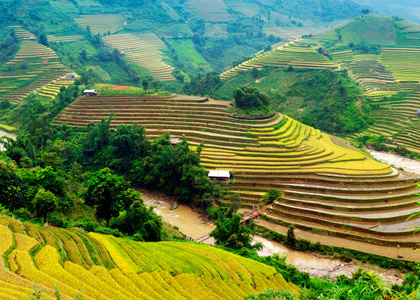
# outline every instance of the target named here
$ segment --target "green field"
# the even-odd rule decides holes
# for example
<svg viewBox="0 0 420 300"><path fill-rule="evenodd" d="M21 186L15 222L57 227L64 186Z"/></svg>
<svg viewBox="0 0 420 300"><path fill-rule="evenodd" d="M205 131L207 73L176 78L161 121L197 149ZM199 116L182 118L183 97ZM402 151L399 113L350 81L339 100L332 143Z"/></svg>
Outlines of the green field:
<svg viewBox="0 0 420 300"><path fill-rule="evenodd" d="M223 0L215 0L211 1L203 0L187 0L184 5L186 10L190 12L196 16L196 18L206 20L204 21L219 22L227 22L235 19L235 15L228 13L228 8L225 4Z"/></svg>
<svg viewBox="0 0 420 300"><path fill-rule="evenodd" d="M102 14L100 15L82 15L78 18L75 18L75 20L79 26L86 29L89 25L91 33L95 34L99 33L101 34L110 32L113 33L116 31L123 29L126 22L125 18L120 14Z"/></svg>
<svg viewBox="0 0 420 300"><path fill-rule="evenodd" d="M172 46L176 53L179 57L183 57L185 60L185 64L188 69L188 73L203 72L208 72L212 71L212 70L209 64L200 53L196 50L194 43L190 40L183 40L167 39L166 41Z"/></svg>
<svg viewBox="0 0 420 300"><path fill-rule="evenodd" d="M120 51L125 53L127 59L148 70L153 77L162 81L175 79L172 75L173 67L164 62L164 56L161 50L166 48L166 44L153 33L137 34L125 33L121 34L111 35L104 37L104 41Z"/></svg>

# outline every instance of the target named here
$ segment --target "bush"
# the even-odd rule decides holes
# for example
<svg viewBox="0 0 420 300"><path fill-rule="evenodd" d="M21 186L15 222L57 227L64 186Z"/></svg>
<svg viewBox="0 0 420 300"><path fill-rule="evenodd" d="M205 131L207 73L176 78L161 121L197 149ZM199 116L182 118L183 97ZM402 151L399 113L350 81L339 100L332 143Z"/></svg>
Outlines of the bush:
<svg viewBox="0 0 420 300"><path fill-rule="evenodd" d="M261 200L264 205L271 204L278 199L283 197L283 193L281 191L273 189L271 189L266 192Z"/></svg>

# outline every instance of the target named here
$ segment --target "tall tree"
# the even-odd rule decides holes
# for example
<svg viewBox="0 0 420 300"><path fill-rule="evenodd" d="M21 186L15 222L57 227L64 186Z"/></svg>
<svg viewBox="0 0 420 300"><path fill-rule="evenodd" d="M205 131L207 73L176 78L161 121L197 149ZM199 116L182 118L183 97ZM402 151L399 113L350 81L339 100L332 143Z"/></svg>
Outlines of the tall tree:
<svg viewBox="0 0 420 300"><path fill-rule="evenodd" d="M96 216L98 219L102 219L106 221L106 226L109 227L109 222L112 217L117 217L121 211L127 210L134 201L140 198L139 193L127 187L130 182L126 182L123 177L111 173L110 168L104 168L92 174L85 183L87 190L84 194L85 196L85 203L90 206L94 207L96 210Z"/></svg>
<svg viewBox="0 0 420 300"><path fill-rule="evenodd" d="M144 78L142 81L142 85L145 92L147 93L149 82L147 78Z"/></svg>

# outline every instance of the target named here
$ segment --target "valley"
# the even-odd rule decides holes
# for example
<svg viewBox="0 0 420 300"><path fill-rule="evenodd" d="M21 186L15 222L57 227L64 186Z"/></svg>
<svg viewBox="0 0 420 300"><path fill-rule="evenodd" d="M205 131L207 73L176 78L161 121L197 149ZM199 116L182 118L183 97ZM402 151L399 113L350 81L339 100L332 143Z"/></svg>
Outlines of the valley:
<svg viewBox="0 0 420 300"><path fill-rule="evenodd" d="M0 41L0 299L269 299L414 299L419 297L420 193L420 27L415 16L416 4L410 10L398 1L398 16L387 16L391 3L366 0L321 1L167 0L24 0L0 2Z"/></svg>

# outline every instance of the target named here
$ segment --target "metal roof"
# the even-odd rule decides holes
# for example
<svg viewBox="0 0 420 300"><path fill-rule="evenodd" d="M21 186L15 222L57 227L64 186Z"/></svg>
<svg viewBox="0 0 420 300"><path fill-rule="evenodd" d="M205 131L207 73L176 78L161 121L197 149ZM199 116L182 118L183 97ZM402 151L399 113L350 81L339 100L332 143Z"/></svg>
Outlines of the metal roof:
<svg viewBox="0 0 420 300"><path fill-rule="evenodd" d="M181 143L181 139L179 138L170 138L171 145L172 144L176 144Z"/></svg>
<svg viewBox="0 0 420 300"><path fill-rule="evenodd" d="M95 90L87 90L87 89L82 92L84 93L97 93L97 91Z"/></svg>
<svg viewBox="0 0 420 300"><path fill-rule="evenodd" d="M220 170L211 170L208 175L208 177L212 177L225 178L230 178L230 171Z"/></svg>

